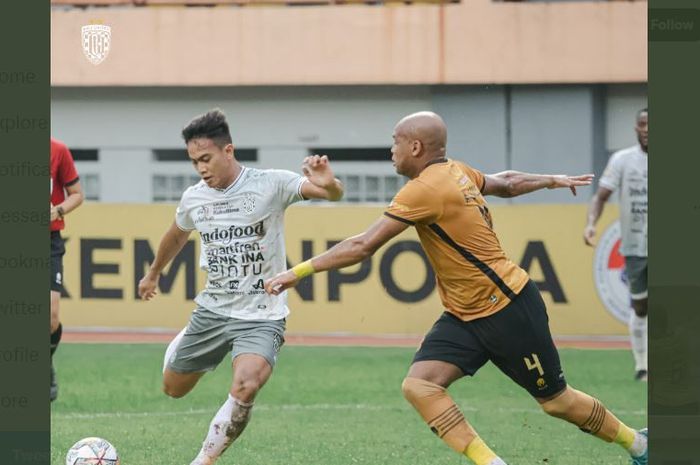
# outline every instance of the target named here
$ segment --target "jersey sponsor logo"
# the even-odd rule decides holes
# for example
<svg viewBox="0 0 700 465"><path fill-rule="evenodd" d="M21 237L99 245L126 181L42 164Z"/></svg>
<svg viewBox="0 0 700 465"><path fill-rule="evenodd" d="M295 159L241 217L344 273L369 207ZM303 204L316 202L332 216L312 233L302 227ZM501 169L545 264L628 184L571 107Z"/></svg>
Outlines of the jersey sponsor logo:
<svg viewBox="0 0 700 465"><path fill-rule="evenodd" d="M264 280L262 279L258 279L258 280L252 287L253 289L248 291L248 295L260 295L265 294L264 285Z"/></svg>
<svg viewBox="0 0 700 465"><path fill-rule="evenodd" d="M621 236L621 230L619 220L605 230L600 239L595 252L593 267L595 287L600 298L608 312L622 323L627 324L631 310L624 257L620 254Z"/></svg>
<svg viewBox="0 0 700 465"><path fill-rule="evenodd" d="M389 206L389 208L395 209L399 211L406 212L410 210L409 207L394 201L392 201Z"/></svg>
<svg viewBox="0 0 700 465"><path fill-rule="evenodd" d="M275 359L276 361L276 356L280 351L283 344L282 338L277 334L275 333L273 336L273 349L275 353Z"/></svg>
<svg viewBox="0 0 700 465"><path fill-rule="evenodd" d="M630 201L630 208L631 220L632 224L631 227L633 232L644 232L646 227L648 210L648 202L646 199L642 201Z"/></svg>
<svg viewBox="0 0 700 465"><path fill-rule="evenodd" d="M212 232L202 232L201 235L202 241L206 244L217 241L219 241L225 244L229 244L232 240L241 238L262 236L264 233L263 220L254 225L240 226L232 225L228 228L221 229L217 227Z"/></svg>
<svg viewBox="0 0 700 465"><path fill-rule="evenodd" d="M250 214L254 211L256 206L256 202L255 197L251 194L246 194L243 201L243 209L245 213Z"/></svg>
<svg viewBox="0 0 700 465"><path fill-rule="evenodd" d="M629 191L628 191L630 196L640 196L647 197L648 194L647 187L635 188L637 187L629 187Z"/></svg>
<svg viewBox="0 0 700 465"><path fill-rule="evenodd" d="M194 221L195 224L198 224L202 222L209 221L213 220L213 215L210 211L208 206L203 205L198 208L196 214L197 215L195 220Z"/></svg>
<svg viewBox="0 0 700 465"><path fill-rule="evenodd" d="M228 294L236 296L240 296L245 295L243 291L239 290L239 284L240 284L239 280L233 280L228 282L228 285L226 291L225 289L226 294ZM212 284L217 283L219 282L213 280Z"/></svg>
<svg viewBox="0 0 700 465"><path fill-rule="evenodd" d="M92 24L81 27L82 39L82 46L84 54L89 61L94 65L98 65L106 59L109 53L111 46L111 27L99 24Z"/></svg>
<svg viewBox="0 0 700 465"><path fill-rule="evenodd" d="M217 216L222 215L233 213L237 213L241 210L239 208L235 207L233 203L229 201L224 202L218 202L213 204L213 216Z"/></svg>

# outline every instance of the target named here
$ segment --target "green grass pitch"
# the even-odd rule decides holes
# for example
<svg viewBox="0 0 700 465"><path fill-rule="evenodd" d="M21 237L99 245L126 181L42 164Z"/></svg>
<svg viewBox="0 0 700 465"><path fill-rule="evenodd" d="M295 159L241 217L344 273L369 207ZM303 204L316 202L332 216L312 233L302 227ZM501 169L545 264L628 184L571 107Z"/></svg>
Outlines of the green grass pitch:
<svg viewBox="0 0 700 465"><path fill-rule="evenodd" d="M257 398L253 417L245 432L217 463L223 465L453 465L470 463L436 438L402 396L400 386L414 350L401 348L309 347L291 346L283 348L273 376ZM60 389L58 400L52 404L52 465L63 465L68 447L85 436L100 436L116 445L124 465L188 465L198 451L211 418L226 397L231 377L227 362L222 363L216 371L205 376L189 395L178 400L167 398L160 390L161 365L165 346L153 344L63 344L54 358ZM628 457L620 448L580 432L573 426L546 416L528 394L489 363L473 378L460 379L449 391L485 441L511 465L615 465L628 463ZM632 381L632 358L629 351L564 349L560 351L568 383L601 399L620 418L636 429L646 425L646 385Z"/></svg>

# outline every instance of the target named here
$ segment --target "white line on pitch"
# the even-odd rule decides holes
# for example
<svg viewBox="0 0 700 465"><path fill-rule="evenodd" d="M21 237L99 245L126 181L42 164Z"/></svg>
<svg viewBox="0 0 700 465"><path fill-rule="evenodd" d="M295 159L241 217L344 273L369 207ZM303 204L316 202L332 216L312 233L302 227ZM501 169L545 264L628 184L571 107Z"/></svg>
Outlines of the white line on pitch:
<svg viewBox="0 0 700 465"><path fill-rule="evenodd" d="M115 418L158 417L163 417L189 415L214 415L216 408L215 404L209 409L193 409L182 411L133 412L106 412L84 413L53 413L52 418L57 420L72 419ZM281 405L259 405L254 408L257 411L299 410L318 411L345 410L388 411L404 410L409 411L409 407L395 407L378 405L358 404L285 404ZM503 413L540 413L542 409L530 408L499 408L488 410ZM626 411L622 410L614 410L617 415L631 415L644 416L647 412L643 410ZM481 409L470 407L461 407L464 412L477 412Z"/></svg>

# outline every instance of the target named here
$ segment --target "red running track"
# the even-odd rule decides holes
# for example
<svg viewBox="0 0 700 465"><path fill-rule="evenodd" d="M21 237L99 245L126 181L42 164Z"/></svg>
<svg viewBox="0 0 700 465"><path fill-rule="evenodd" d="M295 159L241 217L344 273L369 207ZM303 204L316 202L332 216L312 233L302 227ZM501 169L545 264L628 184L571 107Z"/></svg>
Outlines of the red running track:
<svg viewBox="0 0 700 465"><path fill-rule="evenodd" d="M359 346L382 347L418 347L422 337L376 336L332 335L309 335L285 334L286 344L306 346ZM81 331L65 329L63 334L62 342L75 343L169 343L178 332L111 331ZM626 337L569 337L555 337L555 342L558 348L607 349L630 349L630 344Z"/></svg>

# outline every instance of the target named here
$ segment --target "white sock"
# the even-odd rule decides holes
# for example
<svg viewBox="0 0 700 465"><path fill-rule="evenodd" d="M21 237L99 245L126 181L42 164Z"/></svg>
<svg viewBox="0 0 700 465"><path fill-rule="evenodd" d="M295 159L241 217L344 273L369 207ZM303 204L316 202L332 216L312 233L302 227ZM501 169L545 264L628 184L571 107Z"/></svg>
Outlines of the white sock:
<svg viewBox="0 0 700 465"><path fill-rule="evenodd" d="M165 372L169 361L175 354L177 348L187 328L185 326L175 337L170 343L167 348L165 354L163 364L163 372Z"/></svg>
<svg viewBox="0 0 700 465"><path fill-rule="evenodd" d="M639 317L633 311L630 316L628 324L631 344L635 362L635 371L647 370L647 317Z"/></svg>
<svg viewBox="0 0 700 465"><path fill-rule="evenodd" d="M192 461L190 465L212 465L215 463L216 459L214 458L208 457L204 452L200 451L196 458Z"/></svg>
<svg viewBox="0 0 700 465"><path fill-rule="evenodd" d="M634 441L632 445L628 451L632 457L640 457L645 452L647 448L648 438L637 431L635 433L635 437Z"/></svg>
<svg viewBox="0 0 700 465"><path fill-rule="evenodd" d="M493 459L488 465L508 465L502 459L497 457L498 458Z"/></svg>
<svg viewBox="0 0 700 465"><path fill-rule="evenodd" d="M245 403L238 400L229 394L228 398L216 414L210 423L209 430L198 455L191 465L208 465L213 463L233 442L242 432L249 420L253 403Z"/></svg>

